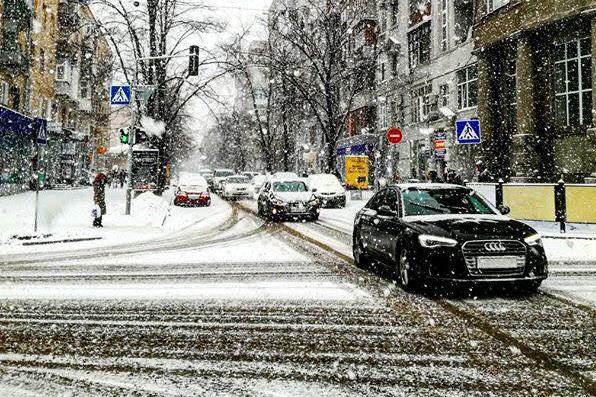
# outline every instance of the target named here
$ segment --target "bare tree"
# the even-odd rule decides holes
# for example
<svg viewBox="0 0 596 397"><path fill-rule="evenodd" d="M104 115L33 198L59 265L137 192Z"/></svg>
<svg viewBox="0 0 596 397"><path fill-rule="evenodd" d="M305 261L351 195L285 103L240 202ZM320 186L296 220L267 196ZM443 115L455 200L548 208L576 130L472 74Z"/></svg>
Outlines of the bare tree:
<svg viewBox="0 0 596 397"><path fill-rule="evenodd" d="M134 106L137 124L143 114L165 124L165 132L159 136L151 137L152 143L160 150L159 192L165 185L166 169L176 151L172 144L188 140L179 136L188 132L182 128L185 108L193 98L200 96L215 97L211 84L225 74L220 71L214 72L209 76L194 80L189 77L185 63L175 62L176 58L185 54L189 43L197 45L201 33L222 29L220 24L212 18L203 16L209 14L209 8L200 3L183 0L148 0L143 4L113 0L95 0L94 4L102 8L102 28L114 51L119 70L127 83L138 88L148 88L150 93L143 103L137 94ZM202 57L200 66L204 67L218 63L206 48L202 48L201 53L207 55ZM175 139L172 134L179 135Z"/></svg>
<svg viewBox="0 0 596 397"><path fill-rule="evenodd" d="M277 47L282 45L299 59L293 66L295 70L285 70L288 66L286 58L272 58L272 67L285 72L286 80L294 88L310 109L310 113L322 134L325 146L325 161L326 171L333 172L336 168L336 144L345 132L350 110L356 95L374 86L374 74L376 58L374 47L376 31L361 18L353 0L302 0L296 5L270 17L269 26L271 35L276 37ZM356 32L362 33L363 40L362 45L353 45Z"/></svg>

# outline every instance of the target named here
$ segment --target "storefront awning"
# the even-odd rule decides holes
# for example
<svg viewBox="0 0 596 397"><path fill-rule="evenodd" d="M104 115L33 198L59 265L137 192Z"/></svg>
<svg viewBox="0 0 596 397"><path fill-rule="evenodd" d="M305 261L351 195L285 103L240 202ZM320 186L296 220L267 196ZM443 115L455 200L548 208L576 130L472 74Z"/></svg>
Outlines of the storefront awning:
<svg viewBox="0 0 596 397"><path fill-rule="evenodd" d="M379 137L373 134L361 134L352 137L346 138L339 140L337 144L336 151L338 155L363 154L371 152L378 145Z"/></svg>
<svg viewBox="0 0 596 397"><path fill-rule="evenodd" d="M0 137L9 135L13 136L17 136L25 138L32 138L35 133L37 132L35 126L35 120L15 111L0 105Z"/></svg>

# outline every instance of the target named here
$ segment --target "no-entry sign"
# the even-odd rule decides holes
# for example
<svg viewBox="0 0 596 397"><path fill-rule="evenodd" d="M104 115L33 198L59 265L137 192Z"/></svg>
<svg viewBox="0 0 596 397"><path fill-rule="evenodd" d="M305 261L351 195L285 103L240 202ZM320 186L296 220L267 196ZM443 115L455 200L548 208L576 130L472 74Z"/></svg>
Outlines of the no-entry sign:
<svg viewBox="0 0 596 397"><path fill-rule="evenodd" d="M397 128L390 128L387 133L387 137L388 141L392 144L398 144L402 141L403 135L401 130Z"/></svg>

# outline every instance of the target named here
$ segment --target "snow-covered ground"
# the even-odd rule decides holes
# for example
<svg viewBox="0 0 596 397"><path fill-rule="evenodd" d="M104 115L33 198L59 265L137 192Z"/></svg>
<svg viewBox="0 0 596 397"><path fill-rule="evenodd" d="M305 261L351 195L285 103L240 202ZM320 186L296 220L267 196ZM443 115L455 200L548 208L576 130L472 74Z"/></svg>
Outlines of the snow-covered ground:
<svg viewBox="0 0 596 397"><path fill-rule="evenodd" d="M231 214L231 208L215 196L211 207L199 208L189 208L177 207L172 204L172 195L171 190L159 197L151 193L144 193L133 199L131 215L125 215L125 189L106 189L107 214L103 218L103 228L93 228L92 223L91 210L93 206L93 190L89 188L69 190L49 190L39 192L38 238L27 240L20 240L12 237L17 236L34 236L34 192L29 192L0 198L0 249L2 254L12 254L28 252L43 252L70 249L89 249L108 246L129 244L142 241L148 241L191 228L202 230L224 222ZM70 243L39 245L28 245L32 242L49 242L72 239L98 239L87 241L79 241Z"/></svg>

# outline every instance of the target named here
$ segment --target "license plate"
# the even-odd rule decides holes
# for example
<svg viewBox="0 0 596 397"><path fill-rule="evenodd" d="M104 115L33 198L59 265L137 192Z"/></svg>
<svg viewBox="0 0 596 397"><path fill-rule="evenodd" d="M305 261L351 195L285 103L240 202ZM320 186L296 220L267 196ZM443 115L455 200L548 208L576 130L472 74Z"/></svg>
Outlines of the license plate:
<svg viewBox="0 0 596 397"><path fill-rule="evenodd" d="M298 212L296 213L304 212L304 206L302 205L296 205L298 206L293 206L291 209L292 212Z"/></svg>
<svg viewBox="0 0 596 397"><path fill-rule="evenodd" d="M518 267L517 261L517 257L513 256L505 256L501 257L477 257L477 265L478 269L514 269Z"/></svg>
<svg viewBox="0 0 596 397"><path fill-rule="evenodd" d="M191 200L196 200L200 198L200 196L198 195L188 195L188 198Z"/></svg>

